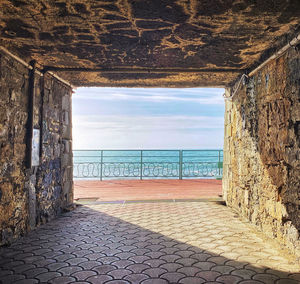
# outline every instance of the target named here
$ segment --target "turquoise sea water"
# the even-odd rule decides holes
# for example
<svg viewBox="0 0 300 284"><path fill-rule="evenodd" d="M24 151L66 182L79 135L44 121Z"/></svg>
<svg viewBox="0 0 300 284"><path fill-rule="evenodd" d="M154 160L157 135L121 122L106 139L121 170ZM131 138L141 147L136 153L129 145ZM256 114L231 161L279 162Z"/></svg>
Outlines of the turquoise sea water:
<svg viewBox="0 0 300 284"><path fill-rule="evenodd" d="M213 178L222 176L221 170L223 159L223 150L131 150L73 150L74 178L98 179L101 175L103 179L128 178L138 178L142 174L144 178L178 178L181 172L183 177L190 178L200 177L198 178L209 177Z"/></svg>

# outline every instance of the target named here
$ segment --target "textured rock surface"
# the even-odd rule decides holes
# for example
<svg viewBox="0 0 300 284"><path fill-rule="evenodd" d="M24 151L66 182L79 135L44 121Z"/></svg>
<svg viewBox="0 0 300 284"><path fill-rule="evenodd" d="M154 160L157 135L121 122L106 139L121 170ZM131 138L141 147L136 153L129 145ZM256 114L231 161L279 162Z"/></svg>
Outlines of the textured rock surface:
<svg viewBox="0 0 300 284"><path fill-rule="evenodd" d="M28 98L29 70L4 53L0 53L0 227L1 231L0 238L0 245L8 243L13 239L22 235L31 228L55 216L72 202L72 156L71 133L65 129L71 129L71 88L63 84L48 74L43 78L37 75L35 81L35 99L33 125L42 132L42 149L40 166L26 169L26 144L28 109L29 105Z"/></svg>
<svg viewBox="0 0 300 284"><path fill-rule="evenodd" d="M270 63L248 81L231 101L226 101L225 128L225 141L223 190L227 204L232 207L245 217L255 224L269 236L275 238L284 243L300 257L300 240L299 236L300 224L300 90L300 53L291 48L290 51L282 57Z"/></svg>
<svg viewBox="0 0 300 284"><path fill-rule="evenodd" d="M27 230L28 218L28 193L24 191L25 181L25 160L26 154L25 150L26 124L28 116L27 112L28 108L28 70L9 58L0 53L0 134L0 225L1 231L0 240L0 244L9 240L16 235L21 235Z"/></svg>
<svg viewBox="0 0 300 284"><path fill-rule="evenodd" d="M298 0L259 1L231 0L202 1L198 0L141 0L131 1L123 0L87 1L75 0L65 1L37 0L3 0L0 4L0 44L27 60L36 59L41 66L102 68L135 68L140 67L149 68L217 68L242 70L247 69L280 45L286 44L291 36L299 31L300 4ZM136 74L87 72L59 73L75 85L128 86L200 86L227 85L236 79L237 73L186 73L150 73Z"/></svg>

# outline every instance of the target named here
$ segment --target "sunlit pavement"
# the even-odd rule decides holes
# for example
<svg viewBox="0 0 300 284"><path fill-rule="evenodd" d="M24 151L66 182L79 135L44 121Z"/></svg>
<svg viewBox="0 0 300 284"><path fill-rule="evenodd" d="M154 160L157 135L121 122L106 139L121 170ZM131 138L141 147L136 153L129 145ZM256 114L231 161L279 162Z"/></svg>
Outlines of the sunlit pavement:
<svg viewBox="0 0 300 284"><path fill-rule="evenodd" d="M74 199L90 199L100 201L116 201L133 200L182 199L216 198L218 198L222 193L222 181L214 179L188 179L182 180L168 179L159 179L155 180L110 180L106 181L92 180L74 180Z"/></svg>
<svg viewBox="0 0 300 284"><path fill-rule="evenodd" d="M177 203L165 202L161 203L110 204L82 206L39 228L10 247L0 249L0 278L3 283L113 283L141 283L145 284L176 283L241 283L245 284L260 283L275 283L279 284L300 283L300 268L287 252L279 250L273 241L266 242L259 233L255 233L250 225L242 222L224 205L213 202L185 202Z"/></svg>

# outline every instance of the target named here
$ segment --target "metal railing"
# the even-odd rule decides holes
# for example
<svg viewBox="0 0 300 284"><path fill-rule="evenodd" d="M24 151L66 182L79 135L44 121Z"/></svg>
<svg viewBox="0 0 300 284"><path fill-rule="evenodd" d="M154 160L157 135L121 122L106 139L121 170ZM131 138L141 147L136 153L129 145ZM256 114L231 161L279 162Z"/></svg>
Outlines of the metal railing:
<svg viewBox="0 0 300 284"><path fill-rule="evenodd" d="M75 179L113 179L118 178L127 179L131 178L136 179L171 178L176 178L180 179L187 178L221 178L223 171L223 150L73 150L73 157L74 161L73 166L73 175Z"/></svg>

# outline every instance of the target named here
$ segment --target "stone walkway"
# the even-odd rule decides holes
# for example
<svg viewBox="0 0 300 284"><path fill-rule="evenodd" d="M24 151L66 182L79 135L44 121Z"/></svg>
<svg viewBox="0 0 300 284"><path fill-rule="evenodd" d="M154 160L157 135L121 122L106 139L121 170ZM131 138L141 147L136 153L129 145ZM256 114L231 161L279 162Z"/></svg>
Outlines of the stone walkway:
<svg viewBox="0 0 300 284"><path fill-rule="evenodd" d="M274 243L265 242L260 234L256 234L249 225L242 222L224 205L212 202L182 202L180 203L157 203L111 204L83 206L39 228L11 246L0 250L0 282L5 283L108 283L112 284L139 283L147 284L180 283L185 284L214 283L243 284L266 283L287 284L300 282L300 269L289 255L277 249Z"/></svg>

